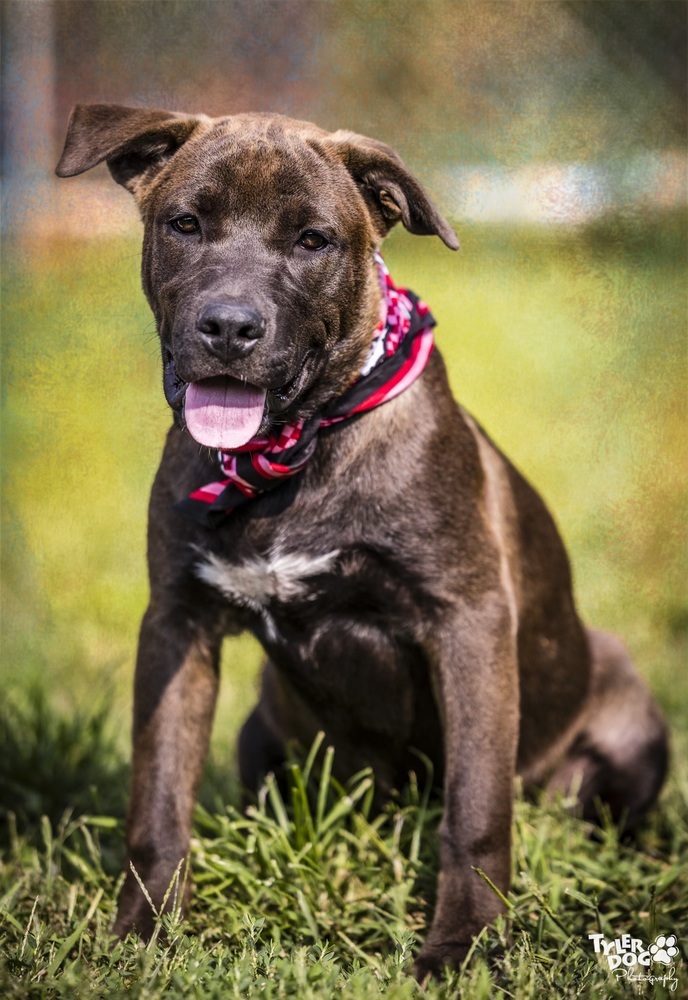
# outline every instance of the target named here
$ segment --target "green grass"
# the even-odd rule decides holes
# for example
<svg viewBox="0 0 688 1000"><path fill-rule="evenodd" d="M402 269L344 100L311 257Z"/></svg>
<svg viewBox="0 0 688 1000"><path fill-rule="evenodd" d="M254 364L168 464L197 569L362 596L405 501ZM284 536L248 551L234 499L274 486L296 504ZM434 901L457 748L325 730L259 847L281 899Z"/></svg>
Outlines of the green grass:
<svg viewBox="0 0 688 1000"><path fill-rule="evenodd" d="M166 917L167 936L145 949L131 940L112 951L107 940L121 864L131 680L138 622L146 602L145 517L147 498L167 423L153 324L138 286L137 243L123 240L17 247L3 271L3 615L0 732L0 817L5 848L0 873L0 993L10 996L171 996L420 997L407 972L433 903L438 807L424 801L425 775L381 816L370 816L368 778L363 774L347 791L294 770L292 799L282 808L273 788L252 817L239 816L233 748L237 731L253 700L259 649L247 638L225 647L222 692L191 857L197 888L188 923ZM395 233L386 256L398 281L407 282L431 303L455 392L546 497L572 554L579 605L587 621L621 633L669 717L673 740L673 770L661 802L635 845L619 844L610 829L597 842L558 805L517 804L510 919L482 935L469 968L428 990L431 997L626 996L595 960L585 936L593 930L644 937L671 930L688 941L688 746L686 726L688 609L685 590L686 368L685 220L633 228L620 223L573 236L468 228L455 256L433 242Z"/></svg>
<svg viewBox="0 0 688 1000"><path fill-rule="evenodd" d="M230 806L212 813L198 807L191 857L197 891L188 921L174 914L158 920L158 931L147 947L131 938L113 948L108 937L119 879L111 846L121 838L121 824L108 816L65 816L55 828L44 819L37 842L17 836L13 822L0 880L0 987L4 996L213 997L419 997L425 994L408 977L411 958L424 928L437 862L436 828L439 812L412 782L404 797L377 816L371 816L372 777L364 771L342 789L328 775L329 754L322 775L312 776L309 763L292 767L290 798L285 804L273 782L268 783L249 817ZM679 931L687 920L685 855L688 851L688 788L674 786L633 847L620 843L610 825L594 840L585 825L567 816L562 804L537 805L518 799L515 818L514 879L507 916L480 936L468 966L427 987L427 997L622 997L629 994L595 959L586 935L599 930L611 938L630 928L648 943L658 932Z"/></svg>

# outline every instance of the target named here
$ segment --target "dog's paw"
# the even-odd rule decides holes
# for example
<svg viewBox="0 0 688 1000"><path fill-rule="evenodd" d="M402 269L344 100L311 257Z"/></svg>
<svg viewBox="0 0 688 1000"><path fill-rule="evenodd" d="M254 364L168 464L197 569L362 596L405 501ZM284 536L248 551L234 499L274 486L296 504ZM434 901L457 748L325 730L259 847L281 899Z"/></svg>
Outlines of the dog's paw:
<svg viewBox="0 0 688 1000"><path fill-rule="evenodd" d="M676 937L673 935L666 936L662 935L658 935L652 945L650 945L649 950L652 960L666 965L671 965L678 954L678 949L676 946Z"/></svg>
<svg viewBox="0 0 688 1000"><path fill-rule="evenodd" d="M458 969L465 959L470 947L471 943L448 940L435 942L428 940L422 948L414 965L414 977L422 986L432 977L441 977L444 968Z"/></svg>

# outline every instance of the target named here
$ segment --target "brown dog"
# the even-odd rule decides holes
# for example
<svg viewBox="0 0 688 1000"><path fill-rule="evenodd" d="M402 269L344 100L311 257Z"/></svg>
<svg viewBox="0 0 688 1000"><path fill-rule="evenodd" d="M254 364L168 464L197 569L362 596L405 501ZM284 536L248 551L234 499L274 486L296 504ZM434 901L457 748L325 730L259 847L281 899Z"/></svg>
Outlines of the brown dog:
<svg viewBox="0 0 688 1000"><path fill-rule="evenodd" d="M379 243L397 220L415 234L436 234L453 250L458 240L392 149L370 139L272 115L248 114L219 119L99 104L75 108L57 174L70 177L106 161L114 178L135 195L144 223L143 284L160 333L166 395L176 414L151 497L149 531L151 600L142 625L135 685L133 775L128 824L129 855L157 905L188 848L192 808L208 745L217 688L222 635L249 628L268 653L259 703L240 733L240 765L243 781L254 790L266 773L280 767L287 739L307 747L321 728L334 747L342 776L372 764L381 795L404 782L417 748L430 758L444 790L440 873L435 917L415 970L419 976L462 961L475 934L501 910L498 899L472 869L481 868L504 893L509 887L513 776L554 789L577 787L582 816L594 818L599 797L630 827L655 800L665 774L667 750L664 722L617 638L583 628L575 611L568 561L556 528L541 499L452 398L441 356L427 350L430 321L421 304L388 289L384 338L394 313L404 337L381 341ZM116 931L151 933L152 912L131 874L122 891ZM407 346L426 355L399 390L398 359ZM351 400L364 389L369 403L356 411ZM302 434L277 450L276 439ZM182 513L172 506L192 494Z"/></svg>

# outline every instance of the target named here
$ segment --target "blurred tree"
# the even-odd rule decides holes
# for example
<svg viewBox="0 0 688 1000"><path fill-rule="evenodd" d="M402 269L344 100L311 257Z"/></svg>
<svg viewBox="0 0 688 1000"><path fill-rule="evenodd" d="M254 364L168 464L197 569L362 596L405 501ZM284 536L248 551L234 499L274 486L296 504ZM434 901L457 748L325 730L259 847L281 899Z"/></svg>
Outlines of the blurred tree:
<svg viewBox="0 0 688 1000"><path fill-rule="evenodd" d="M674 94L685 115L688 92L687 56L688 52L688 4L683 0L620 0L592 3L587 0L564 0L565 5L592 33L611 63L624 73L630 74L637 73L641 65Z"/></svg>
<svg viewBox="0 0 688 1000"><path fill-rule="evenodd" d="M685 129L685 45L685 3L601 0L584 3L488 0L412 2L384 0L343 0L327 7L329 18L328 43L319 53L328 84L322 95L323 116L389 138L405 136L405 151L416 160L426 157L474 162L498 161L513 166L534 159L589 160L626 155L645 147L654 148L682 139Z"/></svg>
<svg viewBox="0 0 688 1000"><path fill-rule="evenodd" d="M302 0L144 0L107 0L95 4L92 0L59 0L57 5L58 113L58 135L71 106L78 101L147 104L219 115L247 109L297 111L305 98L302 69L312 33L311 24L319 20L318 5Z"/></svg>
<svg viewBox="0 0 688 1000"><path fill-rule="evenodd" d="M101 0L54 0L53 4L4 1L5 22L11 22L3 55L31 49L32 26L40 8L51 7L55 43L42 45L42 52L54 51L54 109L52 142L59 147L70 106L80 100L148 104L219 114L251 109L275 111L316 120L330 128L346 126L390 141L418 167L424 162L496 163L514 167L535 160L587 161L628 159L638 152L684 143L686 126L686 4L681 0L338 0ZM17 72L14 87L28 92L28 73Z"/></svg>

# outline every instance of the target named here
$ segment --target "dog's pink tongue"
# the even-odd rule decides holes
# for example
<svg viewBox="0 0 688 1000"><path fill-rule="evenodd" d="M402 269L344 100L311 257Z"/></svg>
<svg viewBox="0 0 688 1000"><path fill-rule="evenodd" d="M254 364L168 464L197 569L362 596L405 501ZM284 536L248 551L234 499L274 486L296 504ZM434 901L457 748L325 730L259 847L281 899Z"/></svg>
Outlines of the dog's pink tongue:
<svg viewBox="0 0 688 1000"><path fill-rule="evenodd" d="M184 414L187 427L193 438L201 444L218 449L234 449L246 444L256 435L262 422L266 396L265 391L230 377L220 376L189 384L186 392Z"/></svg>

